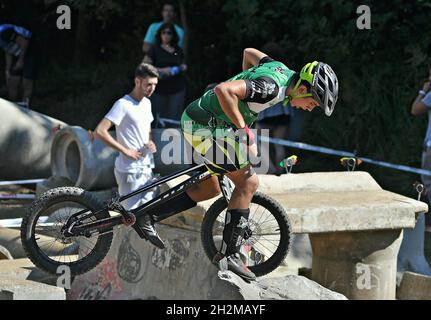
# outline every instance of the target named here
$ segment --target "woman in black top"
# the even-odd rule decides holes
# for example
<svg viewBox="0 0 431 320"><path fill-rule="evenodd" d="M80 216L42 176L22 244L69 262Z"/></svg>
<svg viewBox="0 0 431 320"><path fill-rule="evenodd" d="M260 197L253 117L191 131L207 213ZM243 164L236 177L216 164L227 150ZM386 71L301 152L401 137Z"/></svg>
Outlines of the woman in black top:
<svg viewBox="0 0 431 320"><path fill-rule="evenodd" d="M184 108L185 90L185 79L183 74L187 67L184 63L184 55L182 50L178 45L178 35L172 23L163 23L160 27L156 35L156 42L145 56L143 61L154 65L158 70L160 74L160 79L155 92L152 96L153 113L158 121L159 118L167 118L179 121Z"/></svg>

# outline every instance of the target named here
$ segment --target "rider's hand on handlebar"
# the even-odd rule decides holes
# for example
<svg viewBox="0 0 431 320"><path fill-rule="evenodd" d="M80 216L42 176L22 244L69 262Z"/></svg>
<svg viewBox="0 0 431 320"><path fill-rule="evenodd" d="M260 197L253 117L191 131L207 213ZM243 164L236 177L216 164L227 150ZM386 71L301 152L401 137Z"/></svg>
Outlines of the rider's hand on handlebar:
<svg viewBox="0 0 431 320"><path fill-rule="evenodd" d="M251 145L255 144L255 138L254 134L248 126L247 125L243 128L240 128L236 130L236 134L238 138L240 143L244 143L248 146L253 146Z"/></svg>
<svg viewBox="0 0 431 320"><path fill-rule="evenodd" d="M143 154L139 151L130 149L126 149L123 153L128 157L134 160L137 160L143 156Z"/></svg>
<svg viewBox="0 0 431 320"><path fill-rule="evenodd" d="M247 149L247 153L252 157L257 157L258 152L257 149L257 145L255 141L255 138L254 134L248 126L247 125L243 128L241 128L237 129L235 133L236 137L240 143L244 143L246 145Z"/></svg>

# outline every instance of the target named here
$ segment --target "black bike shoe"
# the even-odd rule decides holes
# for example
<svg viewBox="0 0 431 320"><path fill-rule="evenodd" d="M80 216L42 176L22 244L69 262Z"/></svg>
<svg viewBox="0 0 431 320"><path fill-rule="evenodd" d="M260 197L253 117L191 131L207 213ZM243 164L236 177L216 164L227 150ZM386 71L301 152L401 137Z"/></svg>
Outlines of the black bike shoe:
<svg viewBox="0 0 431 320"><path fill-rule="evenodd" d="M159 236L155 228L149 219L145 219L145 217L142 218L144 219L139 219L138 224L140 228L145 234L147 238L152 244L161 249L165 248L164 242L162 240Z"/></svg>
<svg viewBox="0 0 431 320"><path fill-rule="evenodd" d="M218 262L219 264L219 268L222 270L227 270L231 271L246 280L252 281L256 280L256 275L247 267L239 253L236 253L222 259Z"/></svg>

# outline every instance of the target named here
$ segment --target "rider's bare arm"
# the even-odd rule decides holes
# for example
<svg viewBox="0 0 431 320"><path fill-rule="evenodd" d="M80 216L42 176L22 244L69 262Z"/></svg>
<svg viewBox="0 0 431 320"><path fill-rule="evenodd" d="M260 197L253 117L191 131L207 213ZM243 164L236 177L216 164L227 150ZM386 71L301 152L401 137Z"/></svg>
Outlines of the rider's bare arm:
<svg viewBox="0 0 431 320"><path fill-rule="evenodd" d="M137 160L142 156L142 153L136 150L131 150L127 148L122 145L108 133L113 124L110 120L105 118L100 121L94 132L94 136L102 141L109 146L131 158Z"/></svg>
<svg viewBox="0 0 431 320"><path fill-rule="evenodd" d="M237 128L241 128L245 127L245 123L244 119L239 110L238 105L238 100L243 100L246 95L246 82L243 80L235 80L233 81L225 82L221 83L214 88L214 91L217 97L223 111L226 115L232 122Z"/></svg>
<svg viewBox="0 0 431 320"><path fill-rule="evenodd" d="M243 53L243 57L242 66L243 70L246 70L258 64L261 59L266 56L268 55L256 49L252 48L246 48Z"/></svg>

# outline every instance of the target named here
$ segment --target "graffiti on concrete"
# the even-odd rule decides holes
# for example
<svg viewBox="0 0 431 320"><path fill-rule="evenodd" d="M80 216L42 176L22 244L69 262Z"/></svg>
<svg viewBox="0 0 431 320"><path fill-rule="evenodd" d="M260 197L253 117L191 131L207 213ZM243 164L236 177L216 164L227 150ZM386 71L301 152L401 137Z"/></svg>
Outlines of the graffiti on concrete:
<svg viewBox="0 0 431 320"><path fill-rule="evenodd" d="M100 286L100 284L96 282L97 283L92 283L86 286L82 292L79 295L78 299L81 300L108 300L111 295L112 289L112 285L108 284L104 287Z"/></svg>
<svg viewBox="0 0 431 320"><path fill-rule="evenodd" d="M143 279L144 274L140 274L142 271L142 261L140 256L138 252L134 249L130 240L130 237L132 230L124 236L120 245L118 253L118 259L117 272L119 277L125 281L131 283L136 283Z"/></svg>
<svg viewBox="0 0 431 320"><path fill-rule="evenodd" d="M110 261L106 259L94 270L83 278L87 280L82 286L82 291L78 292L77 295L79 300L102 300L115 299L123 290L120 279L118 278L116 270L117 270L117 265L116 261Z"/></svg>
<svg viewBox="0 0 431 320"><path fill-rule="evenodd" d="M163 251L156 248L153 249L152 258L152 262L157 268L162 269L169 269L174 270L181 267L189 254L190 248L190 242L185 239L175 239L165 243L166 247Z"/></svg>

